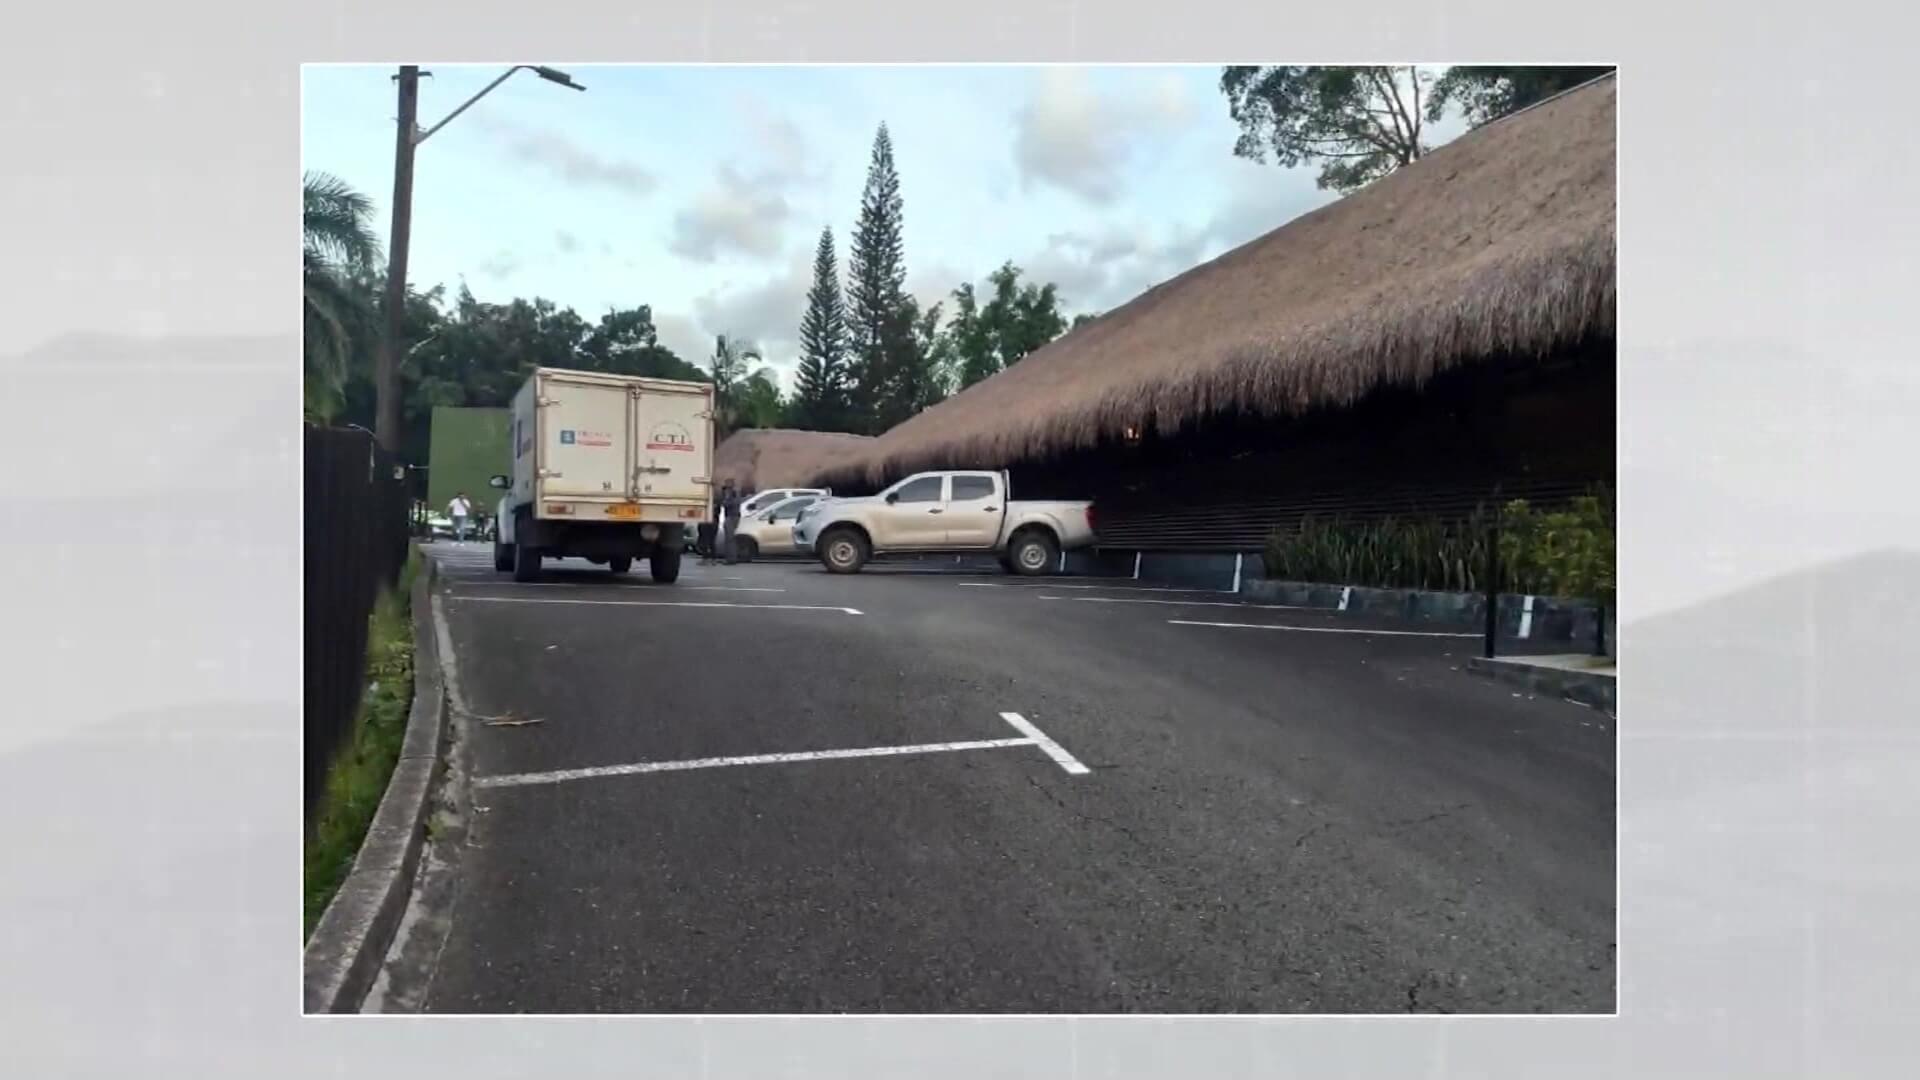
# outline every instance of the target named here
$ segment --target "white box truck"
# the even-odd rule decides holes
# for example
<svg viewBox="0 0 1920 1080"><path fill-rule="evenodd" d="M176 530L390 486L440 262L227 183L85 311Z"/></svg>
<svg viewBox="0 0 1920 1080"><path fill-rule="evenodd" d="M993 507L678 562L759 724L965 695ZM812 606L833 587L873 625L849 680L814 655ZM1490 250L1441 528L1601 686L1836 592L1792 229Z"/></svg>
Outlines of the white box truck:
<svg viewBox="0 0 1920 1080"><path fill-rule="evenodd" d="M625 574L635 559L646 558L654 581L669 584L678 578L686 525L710 519L713 442L713 388L705 383L543 368L536 369L516 395L511 406L512 474L491 479L505 493L498 504L494 567L524 583L538 578L544 558L581 558Z"/></svg>

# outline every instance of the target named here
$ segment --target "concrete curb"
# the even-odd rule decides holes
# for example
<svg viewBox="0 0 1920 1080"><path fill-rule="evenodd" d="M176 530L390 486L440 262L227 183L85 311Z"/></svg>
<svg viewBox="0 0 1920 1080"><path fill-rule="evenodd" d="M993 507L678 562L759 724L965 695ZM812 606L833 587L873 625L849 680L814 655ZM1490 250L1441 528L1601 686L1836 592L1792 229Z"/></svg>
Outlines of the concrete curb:
<svg viewBox="0 0 1920 1080"><path fill-rule="evenodd" d="M1528 656L1496 657L1497 658L1472 657L1467 660L1468 670L1535 693L1560 697L1601 710L1610 717L1616 714L1617 675L1610 673L1583 670L1533 662Z"/></svg>
<svg viewBox="0 0 1920 1080"><path fill-rule="evenodd" d="M351 871L328 906L303 954L304 1011L309 1014L357 1012L379 971L408 900L419 860L448 713L430 604L436 561L424 556L410 598L415 650L413 697L401 754Z"/></svg>
<svg viewBox="0 0 1920 1080"><path fill-rule="evenodd" d="M1320 584L1255 578L1243 581L1240 593L1261 601L1391 618L1477 630L1484 626L1485 598L1483 594ZM1595 635L1598 610L1593 604L1547 597L1501 594L1498 598L1496 625L1500 636L1508 639L1566 643L1575 648L1590 647ZM1612 648L1612 623L1609 619L1608 648Z"/></svg>

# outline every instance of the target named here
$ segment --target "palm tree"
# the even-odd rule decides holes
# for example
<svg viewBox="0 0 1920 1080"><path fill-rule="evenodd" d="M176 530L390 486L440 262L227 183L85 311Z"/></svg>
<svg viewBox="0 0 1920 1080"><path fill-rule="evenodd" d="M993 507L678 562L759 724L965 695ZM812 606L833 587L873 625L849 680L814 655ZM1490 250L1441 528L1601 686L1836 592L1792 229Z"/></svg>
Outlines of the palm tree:
<svg viewBox="0 0 1920 1080"><path fill-rule="evenodd" d="M303 263L304 323L308 412L327 420L340 405L356 336L369 326L371 313L370 290L365 286L379 256L379 245L371 226L373 207L371 200L331 174L308 171L303 178Z"/></svg>
<svg viewBox="0 0 1920 1080"><path fill-rule="evenodd" d="M778 402L777 375L771 367L763 367L748 374L748 364L762 362L763 357L756 348L730 340L726 335L719 335L710 362L710 374L715 388L716 420L720 438L724 438L738 427L768 421L764 404L768 390Z"/></svg>

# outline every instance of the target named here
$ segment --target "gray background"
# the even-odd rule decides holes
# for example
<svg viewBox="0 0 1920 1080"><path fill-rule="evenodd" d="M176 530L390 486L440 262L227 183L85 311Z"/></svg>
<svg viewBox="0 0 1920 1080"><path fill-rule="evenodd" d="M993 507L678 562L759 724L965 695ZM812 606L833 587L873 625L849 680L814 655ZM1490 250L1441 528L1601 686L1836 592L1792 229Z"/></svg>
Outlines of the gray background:
<svg viewBox="0 0 1920 1080"><path fill-rule="evenodd" d="M1910 54L1916 19L1851 4L1753 5L1374 2L1363 6L1023 2L937 6L799 1L700 5L336 3L296 16L241 2L88 8L41 4L11 15L0 105L0 204L9 208L0 340L0 503L9 511L0 556L9 698L0 716L0 1018L11 1075L529 1076L1699 1076L1904 1075L1915 1056L1903 1007L1920 997L1920 869L1913 859L1920 749L1913 667L1920 575L1912 463L1920 460L1914 253L1920 242ZM1618 1019L1281 1019L303 1020L298 1016L299 702L298 63L401 58L429 61L1381 60L1621 62L1622 1011Z"/></svg>

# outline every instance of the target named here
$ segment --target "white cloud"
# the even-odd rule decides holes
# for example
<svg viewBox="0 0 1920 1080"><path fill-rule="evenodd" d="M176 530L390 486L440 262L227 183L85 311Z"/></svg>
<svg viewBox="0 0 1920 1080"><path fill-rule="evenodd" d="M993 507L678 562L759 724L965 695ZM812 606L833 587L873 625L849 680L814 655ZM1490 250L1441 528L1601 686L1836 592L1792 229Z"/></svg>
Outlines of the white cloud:
<svg viewBox="0 0 1920 1080"><path fill-rule="evenodd" d="M574 234L566 230L557 230L556 235L556 245L561 253L570 254L579 250L580 241Z"/></svg>
<svg viewBox="0 0 1920 1080"><path fill-rule="evenodd" d="M748 176L730 164L719 167L715 186L697 198L691 206L676 215L669 244L671 252L700 262L712 262L729 253L765 258L779 254L785 247L784 227L792 211L777 182L764 176Z"/></svg>
<svg viewBox="0 0 1920 1080"><path fill-rule="evenodd" d="M506 250L499 250L479 264L477 271L482 276L502 281L511 277L524 265L524 261L517 253Z"/></svg>
<svg viewBox="0 0 1920 1080"><path fill-rule="evenodd" d="M1113 203L1122 195L1125 167L1140 145L1188 122L1193 109L1185 88L1172 75L1157 80L1128 97L1100 96L1083 70L1074 68L1046 68L1040 74L1032 93L1015 115L1015 162L1024 186L1053 185L1097 204Z"/></svg>
<svg viewBox="0 0 1920 1080"><path fill-rule="evenodd" d="M584 187L602 187L633 196L646 196L656 188L657 180L646 168L630 160L602 155L553 131L529 129L492 117L481 117L478 124L498 136L506 153L517 160L540 167L572 185Z"/></svg>
<svg viewBox="0 0 1920 1080"><path fill-rule="evenodd" d="M715 336L722 334L760 350L766 364L780 370L784 385L788 385L799 354L799 327L805 308L807 291L811 283L811 259L796 259L764 280L743 289L719 289L694 299L692 325L697 329L702 343L697 356L702 359L711 354Z"/></svg>

